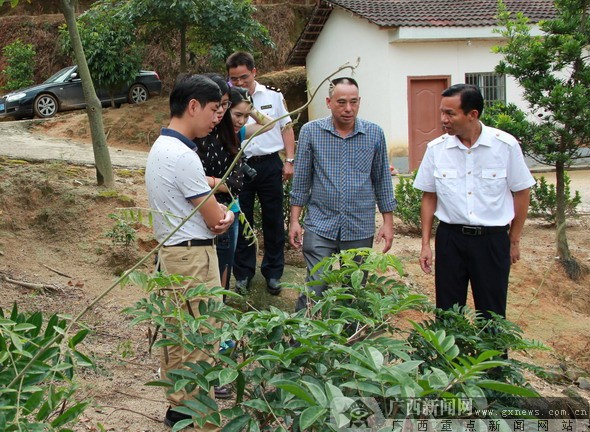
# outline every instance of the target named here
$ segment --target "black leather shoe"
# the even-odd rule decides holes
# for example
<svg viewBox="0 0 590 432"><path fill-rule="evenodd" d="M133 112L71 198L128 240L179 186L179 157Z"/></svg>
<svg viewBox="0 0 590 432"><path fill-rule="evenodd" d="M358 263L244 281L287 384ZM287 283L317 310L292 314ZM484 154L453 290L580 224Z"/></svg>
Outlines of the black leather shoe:
<svg viewBox="0 0 590 432"><path fill-rule="evenodd" d="M223 386L217 387L219 386L214 386L215 398L218 399L230 399L232 398L232 394L231 390L229 386Z"/></svg>
<svg viewBox="0 0 590 432"><path fill-rule="evenodd" d="M165 425L171 428L178 422L191 418L191 416L177 412L172 410L172 407L168 407L165 417L164 422Z"/></svg>
<svg viewBox="0 0 590 432"><path fill-rule="evenodd" d="M268 280L267 278L267 291L272 295L279 295L281 291L280 280L278 279L273 278L269 278Z"/></svg>
<svg viewBox="0 0 590 432"><path fill-rule="evenodd" d="M236 284L235 286L236 292L237 292L242 295L244 295L248 294L249 289L251 280L247 278L245 279L236 280Z"/></svg>

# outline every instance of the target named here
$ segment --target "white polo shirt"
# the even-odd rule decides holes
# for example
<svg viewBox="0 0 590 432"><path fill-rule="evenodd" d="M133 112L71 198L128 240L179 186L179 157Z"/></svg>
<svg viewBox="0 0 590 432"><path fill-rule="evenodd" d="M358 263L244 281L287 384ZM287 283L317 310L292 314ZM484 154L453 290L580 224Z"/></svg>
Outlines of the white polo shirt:
<svg viewBox="0 0 590 432"><path fill-rule="evenodd" d="M244 152L246 158L274 153L278 151L283 150L284 146L281 130L288 124L292 122L291 118L288 116L277 122L271 130L257 136L249 143ZM269 87L256 82L255 92L252 96L254 107L259 111L267 115L273 119L275 119L288 114L285 100L280 90ZM255 122L251 117L249 123Z"/></svg>
<svg viewBox="0 0 590 432"><path fill-rule="evenodd" d="M433 192L437 194L437 203L435 215L439 220L451 224L460 224L482 226L502 226L510 223L515 215L512 193L534 186L535 181L525 163L521 149L516 139L508 133L482 124L482 133L470 149L464 146L457 137L446 134L430 142L414 182L414 187L425 192Z"/></svg>
<svg viewBox="0 0 590 432"><path fill-rule="evenodd" d="M208 185L200 158L192 148L196 145L190 140L174 130L164 128L150 150L147 160L145 179L150 209L155 210L153 214L154 236L160 242L169 235L194 208L189 200L208 194L211 189ZM208 228L204 219L198 211L194 216L185 223L164 245L173 245L190 239L210 239L216 237Z"/></svg>

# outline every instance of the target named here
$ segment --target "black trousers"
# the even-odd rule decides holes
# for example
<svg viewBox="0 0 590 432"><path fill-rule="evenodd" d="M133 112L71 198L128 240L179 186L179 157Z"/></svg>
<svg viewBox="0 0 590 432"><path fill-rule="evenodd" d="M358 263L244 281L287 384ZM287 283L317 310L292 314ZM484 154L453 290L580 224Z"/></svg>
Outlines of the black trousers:
<svg viewBox="0 0 590 432"><path fill-rule="evenodd" d="M480 235L466 235L452 229L447 225L441 223L437 230L435 240L435 269L436 303L437 307L443 309L450 309L454 304L465 305L467 296L468 283L471 283L472 292L476 309L482 313L485 318L491 318L490 311L505 317L510 267L510 241L507 232L497 232Z"/></svg>
<svg viewBox="0 0 590 432"><path fill-rule="evenodd" d="M261 267L261 272L266 279L274 278L279 279L283 276L284 264L285 228L283 210L283 189L282 172L283 164L278 153L266 157L247 161L248 165L257 170L257 175L251 183L245 183L242 191L239 196L241 210L252 227L254 226L254 203L257 195L260 202L262 217L262 227L264 242L264 255ZM256 268L256 248L254 244L248 245L252 242L244 237L244 224L240 222L240 226L233 269L234 276L237 280L250 279L254 276Z"/></svg>

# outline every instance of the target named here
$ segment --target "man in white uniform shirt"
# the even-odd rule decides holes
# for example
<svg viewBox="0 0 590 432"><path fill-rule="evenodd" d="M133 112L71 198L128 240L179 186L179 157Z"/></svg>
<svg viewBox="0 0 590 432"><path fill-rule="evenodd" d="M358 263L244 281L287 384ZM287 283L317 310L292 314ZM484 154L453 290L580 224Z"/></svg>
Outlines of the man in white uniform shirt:
<svg viewBox="0 0 590 432"><path fill-rule="evenodd" d="M484 100L478 88L472 85L456 84L442 92L441 119L443 128L447 133L429 143L413 186L423 191L421 212L422 246L419 263L425 273L431 273L433 258L430 242L434 216L439 219L435 242L435 268L436 306L442 309L450 309L456 304L465 305L468 285L470 281L476 309L489 319L492 312L505 317L510 266L520 259L519 242L528 211L530 188L535 181L525 163L518 141L507 133L484 125L479 119L483 110Z"/></svg>
<svg viewBox="0 0 590 432"><path fill-rule="evenodd" d="M177 300L176 290L184 290L202 283L210 287L221 286L215 242L215 236L226 231L234 220L234 214L216 201L212 195L189 220L174 234L170 235L188 215L204 200L211 190L207 182L201 161L195 150L193 139L206 136L214 127L221 98L221 92L216 84L208 78L196 75L185 75L177 80L170 96L171 119L168 128L163 128L161 134L152 147L148 156L145 176L149 205L153 211L154 237L165 244L158 254L159 269L168 274L178 274L192 278L183 286L166 288L173 302ZM161 361L161 377L166 380L168 371L187 367L183 363L205 361L213 363L212 356L200 350L186 352L180 345L164 346ZM183 390L167 393L169 404L164 423L172 428L177 422L191 417L173 410L187 400L191 399L197 390L190 394ZM178 306L194 316L198 316L201 298L194 298ZM204 427L193 429L200 431L211 431L220 429L207 422ZM215 397L211 388L210 397Z"/></svg>
<svg viewBox="0 0 590 432"><path fill-rule="evenodd" d="M271 295L278 295L280 291L280 281L284 268L285 229L283 207L283 181L289 180L293 174L295 143L294 134L284 98L280 90L259 84L255 79L257 73L252 55L246 52L236 52L227 58L226 65L229 79L234 86L246 88L252 97L254 107L274 120L286 116L278 121L271 130L254 138L245 150L246 163L257 171L257 176L250 182L245 182L244 187L239 197L240 206L250 226L254 227L254 202L257 195L260 203L262 218L262 228L264 240L264 255L261 267L261 273L265 277L268 291ZM234 272L237 292L246 293L256 270L256 249L250 240L244 236L244 224L240 222L240 227L234 263ZM278 152L285 149L285 164L281 159Z"/></svg>

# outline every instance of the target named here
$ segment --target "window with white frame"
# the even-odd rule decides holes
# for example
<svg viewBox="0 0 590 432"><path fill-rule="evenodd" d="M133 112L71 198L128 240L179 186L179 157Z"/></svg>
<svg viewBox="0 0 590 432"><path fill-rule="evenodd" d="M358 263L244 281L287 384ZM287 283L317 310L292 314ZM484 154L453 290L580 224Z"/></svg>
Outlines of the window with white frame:
<svg viewBox="0 0 590 432"><path fill-rule="evenodd" d="M491 72L489 73L465 73L465 83L475 85L481 89L486 106L490 106L500 102L506 104L506 80L505 75Z"/></svg>

